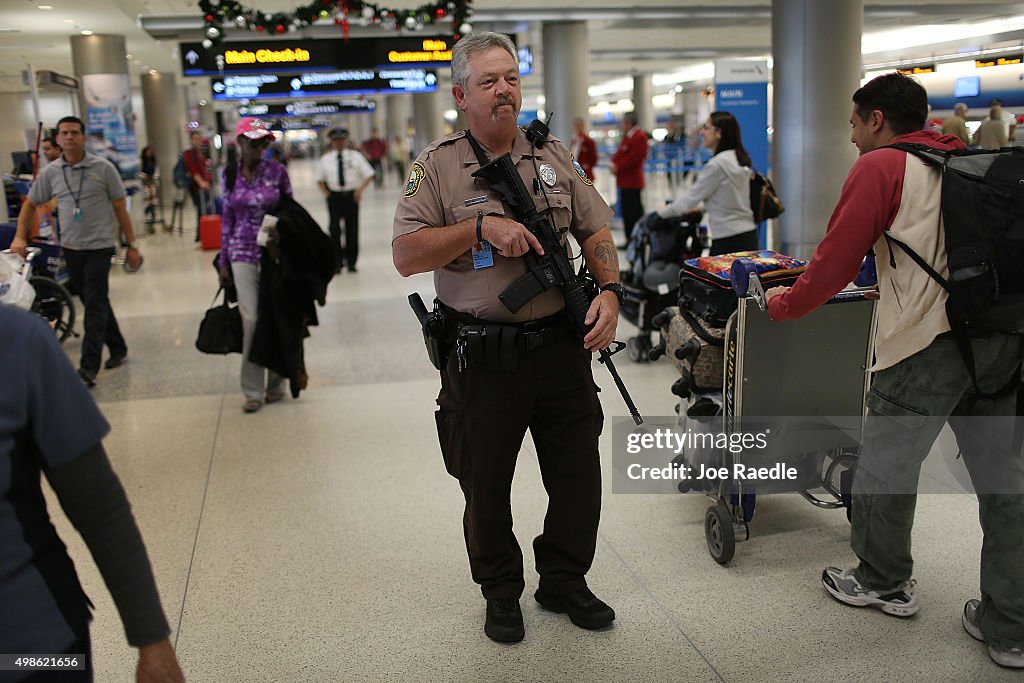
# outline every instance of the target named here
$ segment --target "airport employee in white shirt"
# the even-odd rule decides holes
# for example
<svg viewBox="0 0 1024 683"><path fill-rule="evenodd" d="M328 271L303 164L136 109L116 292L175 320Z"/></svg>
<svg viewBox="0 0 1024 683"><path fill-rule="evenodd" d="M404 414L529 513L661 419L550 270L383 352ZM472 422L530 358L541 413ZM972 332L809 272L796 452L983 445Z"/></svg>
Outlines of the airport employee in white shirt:
<svg viewBox="0 0 1024 683"><path fill-rule="evenodd" d="M358 255L358 207L364 190L374 180L375 171L360 152L348 148L349 132L343 128L334 128L329 133L332 149L321 157L317 170L318 185L327 202L329 214L329 228L335 254L336 272L340 272L343 266L347 264L349 272L356 272L356 262ZM345 221L345 245L342 249L340 220Z"/></svg>

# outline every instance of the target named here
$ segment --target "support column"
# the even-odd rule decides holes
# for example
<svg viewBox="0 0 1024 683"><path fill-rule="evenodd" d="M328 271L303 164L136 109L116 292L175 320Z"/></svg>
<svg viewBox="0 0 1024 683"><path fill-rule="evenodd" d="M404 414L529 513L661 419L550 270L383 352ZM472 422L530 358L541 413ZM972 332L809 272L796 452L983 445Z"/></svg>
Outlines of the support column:
<svg viewBox="0 0 1024 683"><path fill-rule="evenodd" d="M577 116L589 124L588 107L589 103L588 86L590 82L588 28L584 21L565 22L544 22L542 30L543 64L543 74L545 101L544 110L555 115L551 122L551 133L568 145L575 135L573 121Z"/></svg>
<svg viewBox="0 0 1024 683"><path fill-rule="evenodd" d="M443 135L444 128L443 109L450 96L448 90L440 90L428 93L412 93L414 136L414 148L411 152L414 157L431 142Z"/></svg>
<svg viewBox="0 0 1024 683"><path fill-rule="evenodd" d="M381 137L386 139L387 135L386 120L387 122L387 111L390 103L388 98L382 95L376 98L377 107L374 112L371 119L371 129L377 129Z"/></svg>
<svg viewBox="0 0 1024 683"><path fill-rule="evenodd" d="M211 136L216 133L216 120L213 103L210 99L200 99L198 105L199 121L204 133Z"/></svg>
<svg viewBox="0 0 1024 683"><path fill-rule="evenodd" d="M651 100L652 96L652 88L650 75L640 75L638 74L633 76L633 98L634 109L638 118L638 125L649 134L655 126L655 114Z"/></svg>
<svg viewBox="0 0 1024 683"><path fill-rule="evenodd" d="M188 139L187 128L191 120L190 115L190 104L191 98L188 85L183 84L178 87L177 97L174 101L177 116L184 124L180 126L181 148L183 149L188 146Z"/></svg>
<svg viewBox="0 0 1024 683"><path fill-rule="evenodd" d="M388 168L392 169L393 174L395 154L400 150L404 151L404 156L397 160L403 176L408 165L408 134L411 100L410 95L402 93L387 96L387 115L385 132L388 144L389 158Z"/></svg>
<svg viewBox="0 0 1024 683"><path fill-rule="evenodd" d="M688 138L703 125L711 111L708 99L702 95L703 86L692 84L687 84L677 100L682 99L683 111L683 121Z"/></svg>
<svg viewBox="0 0 1024 683"><path fill-rule="evenodd" d="M139 159L131 100L131 88L124 36L95 34L90 36L76 35L70 38L74 75L80 79L81 85L78 96L82 118L85 122L87 133L87 149L116 163L123 177L133 178L139 169Z"/></svg>
<svg viewBox="0 0 1024 683"><path fill-rule="evenodd" d="M835 0L825 3L814 0L772 0L772 27L774 99L773 181L787 210L777 221L776 246L782 253L808 258L822 237L846 177L858 151L850 142L848 120L852 107L852 95L859 86L862 68L861 44L864 0Z"/></svg>
<svg viewBox="0 0 1024 683"><path fill-rule="evenodd" d="M355 143L357 147L361 146L363 142L369 138L373 117L376 114L366 113L353 115L353 126L350 132L350 139Z"/></svg>
<svg viewBox="0 0 1024 683"><path fill-rule="evenodd" d="M147 73L141 75L141 86L148 139L144 142L153 148L161 174L161 179L159 200L161 204L169 203L173 193L172 172L182 147L180 131L184 128L183 117L178 115L176 77L173 73Z"/></svg>
<svg viewBox="0 0 1024 683"><path fill-rule="evenodd" d="M411 98L408 94L402 94L388 95L387 100L387 110L385 131L388 138L389 147L393 144L395 136L401 136L403 140L407 134L410 114Z"/></svg>

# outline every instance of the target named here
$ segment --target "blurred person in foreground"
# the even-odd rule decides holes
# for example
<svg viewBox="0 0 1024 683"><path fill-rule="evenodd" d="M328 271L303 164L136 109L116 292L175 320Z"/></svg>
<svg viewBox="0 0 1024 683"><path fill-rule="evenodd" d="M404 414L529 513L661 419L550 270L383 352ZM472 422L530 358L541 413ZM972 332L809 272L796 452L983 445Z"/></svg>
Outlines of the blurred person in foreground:
<svg viewBox="0 0 1024 683"><path fill-rule="evenodd" d="M51 521L41 486L41 474L45 476L68 518L82 536L116 604L129 644L140 650L135 679L140 683L174 683L185 681L169 639L170 630L162 608L146 550L123 489L108 460L101 441L110 428L49 329L39 317L11 306L0 305L0 375L0 542L0 654L80 657L81 669L73 671L36 670L0 671L0 682L93 681L89 627L91 603L82 588L74 566Z"/></svg>

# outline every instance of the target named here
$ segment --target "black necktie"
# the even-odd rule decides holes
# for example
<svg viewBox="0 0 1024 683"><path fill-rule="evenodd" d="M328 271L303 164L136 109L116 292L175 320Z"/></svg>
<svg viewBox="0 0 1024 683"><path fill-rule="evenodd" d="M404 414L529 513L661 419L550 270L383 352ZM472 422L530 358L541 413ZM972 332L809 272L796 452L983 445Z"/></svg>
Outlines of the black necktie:
<svg viewBox="0 0 1024 683"><path fill-rule="evenodd" d="M340 150L338 153L338 181L340 189L343 190L345 185L345 178L343 156L343 154Z"/></svg>

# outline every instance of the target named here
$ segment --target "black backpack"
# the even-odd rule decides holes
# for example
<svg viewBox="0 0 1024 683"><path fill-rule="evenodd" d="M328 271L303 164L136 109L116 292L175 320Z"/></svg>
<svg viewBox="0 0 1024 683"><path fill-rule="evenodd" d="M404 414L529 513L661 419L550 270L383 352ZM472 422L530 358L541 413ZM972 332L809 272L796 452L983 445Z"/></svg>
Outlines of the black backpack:
<svg viewBox="0 0 1024 683"><path fill-rule="evenodd" d="M973 355L969 339L976 332L991 331L1024 334L1024 148L1005 148L1001 150L940 150L914 143L899 143L890 146L918 157L941 173L941 210L944 227L949 278L944 278L906 244L884 233L887 240L902 249L948 293L947 317L962 356L977 390Z"/></svg>

